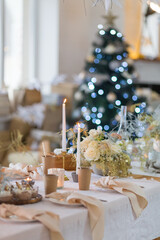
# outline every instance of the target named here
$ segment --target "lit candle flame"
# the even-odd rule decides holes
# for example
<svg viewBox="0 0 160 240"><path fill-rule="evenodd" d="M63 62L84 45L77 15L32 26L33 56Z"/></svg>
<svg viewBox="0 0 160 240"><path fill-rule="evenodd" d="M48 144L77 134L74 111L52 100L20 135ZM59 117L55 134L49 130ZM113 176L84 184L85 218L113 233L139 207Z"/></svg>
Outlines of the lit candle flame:
<svg viewBox="0 0 160 240"><path fill-rule="evenodd" d="M151 9L156 12L159 13L160 13L160 6L157 4L153 2L147 1L149 2L147 2Z"/></svg>
<svg viewBox="0 0 160 240"><path fill-rule="evenodd" d="M77 126L78 124L78 128L80 128L80 123L78 121Z"/></svg>
<svg viewBox="0 0 160 240"><path fill-rule="evenodd" d="M24 180L28 181L32 181L32 178L28 177Z"/></svg>
<svg viewBox="0 0 160 240"><path fill-rule="evenodd" d="M63 102L63 104L65 104L67 100L66 97Z"/></svg>

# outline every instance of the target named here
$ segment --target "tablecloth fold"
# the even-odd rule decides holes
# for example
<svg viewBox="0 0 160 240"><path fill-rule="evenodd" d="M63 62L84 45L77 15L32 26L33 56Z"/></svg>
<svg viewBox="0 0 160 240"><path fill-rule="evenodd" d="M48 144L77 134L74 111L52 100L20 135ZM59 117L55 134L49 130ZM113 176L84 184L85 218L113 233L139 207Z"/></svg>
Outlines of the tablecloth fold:
<svg viewBox="0 0 160 240"><path fill-rule="evenodd" d="M137 217L139 217L145 207L147 206L148 202L145 195L144 189L136 184L125 181L120 180L115 180L114 177L111 177L107 176L109 177L104 177L100 178L97 182L94 183L96 186L106 188L113 189L118 192L128 197L131 203L131 205L136 216Z"/></svg>
<svg viewBox="0 0 160 240"><path fill-rule="evenodd" d="M7 204L1 204L0 207L0 217L7 218L12 215L15 215L20 218L24 220L24 219L29 220L37 220L39 221L50 230L51 234L52 240L64 240L60 232L59 220L59 216L51 212L44 211L28 208Z"/></svg>

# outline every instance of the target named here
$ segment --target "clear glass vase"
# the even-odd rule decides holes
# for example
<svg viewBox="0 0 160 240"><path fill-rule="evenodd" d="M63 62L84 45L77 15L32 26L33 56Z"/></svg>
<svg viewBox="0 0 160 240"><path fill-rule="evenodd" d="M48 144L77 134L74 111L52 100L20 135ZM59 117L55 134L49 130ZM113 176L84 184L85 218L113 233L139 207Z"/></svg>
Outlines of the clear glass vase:
<svg viewBox="0 0 160 240"><path fill-rule="evenodd" d="M126 120L127 116L127 106L121 106L121 110L120 117L121 117L120 120L120 124L117 134L118 132L119 136L120 134L123 140L127 140L128 139L127 124L127 118Z"/></svg>

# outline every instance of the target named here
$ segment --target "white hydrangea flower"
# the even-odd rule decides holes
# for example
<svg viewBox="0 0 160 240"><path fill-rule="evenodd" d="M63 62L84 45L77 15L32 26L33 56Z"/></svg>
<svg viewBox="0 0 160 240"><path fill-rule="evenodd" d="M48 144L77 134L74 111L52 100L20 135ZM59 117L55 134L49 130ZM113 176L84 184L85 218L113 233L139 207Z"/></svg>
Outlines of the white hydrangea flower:
<svg viewBox="0 0 160 240"><path fill-rule="evenodd" d="M94 148L98 148L98 142L93 140L93 142L92 140L89 144L89 147Z"/></svg>
<svg viewBox="0 0 160 240"><path fill-rule="evenodd" d="M89 135L92 137L94 137L98 135L97 130L93 129L92 128L89 132Z"/></svg>
<svg viewBox="0 0 160 240"><path fill-rule="evenodd" d="M88 147L85 153L84 154L85 159L88 161L94 161L99 160L100 156L100 152L96 149L92 147Z"/></svg>
<svg viewBox="0 0 160 240"><path fill-rule="evenodd" d="M85 139L80 143L81 148L86 149L87 149L89 144L91 141L88 137L87 138L83 138Z"/></svg>

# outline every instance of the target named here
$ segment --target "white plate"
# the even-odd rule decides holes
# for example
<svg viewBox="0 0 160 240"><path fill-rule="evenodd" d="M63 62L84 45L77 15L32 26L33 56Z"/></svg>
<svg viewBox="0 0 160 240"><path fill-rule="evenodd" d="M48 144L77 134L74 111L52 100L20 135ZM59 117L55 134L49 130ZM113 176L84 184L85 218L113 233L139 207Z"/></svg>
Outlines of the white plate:
<svg viewBox="0 0 160 240"><path fill-rule="evenodd" d="M20 218L15 215L11 215L10 217L6 218L4 218L0 217L0 221L1 220L8 223L28 223L35 222L38 220L34 220L22 219Z"/></svg>
<svg viewBox="0 0 160 240"><path fill-rule="evenodd" d="M51 198L45 198L48 200L52 202L60 205L69 206L73 207L82 206L82 204L80 203L69 203L64 200L65 199L59 200Z"/></svg>

